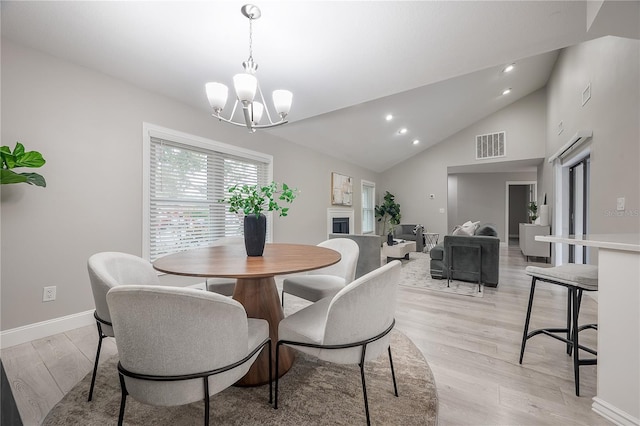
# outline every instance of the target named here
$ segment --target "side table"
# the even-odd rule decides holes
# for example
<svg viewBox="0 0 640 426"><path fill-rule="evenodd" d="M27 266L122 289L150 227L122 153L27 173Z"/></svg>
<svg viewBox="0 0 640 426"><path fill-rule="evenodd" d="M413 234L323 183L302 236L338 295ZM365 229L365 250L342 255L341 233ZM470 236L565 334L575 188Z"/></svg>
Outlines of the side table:
<svg viewBox="0 0 640 426"><path fill-rule="evenodd" d="M439 233L422 233L425 238L425 242L424 246L427 253L429 253L434 246L438 244L439 237Z"/></svg>

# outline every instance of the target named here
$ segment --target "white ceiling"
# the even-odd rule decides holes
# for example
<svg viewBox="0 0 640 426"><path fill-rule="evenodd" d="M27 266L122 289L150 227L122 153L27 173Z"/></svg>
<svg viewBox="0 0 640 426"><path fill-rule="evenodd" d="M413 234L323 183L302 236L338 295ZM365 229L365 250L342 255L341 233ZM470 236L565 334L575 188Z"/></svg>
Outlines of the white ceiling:
<svg viewBox="0 0 640 426"><path fill-rule="evenodd" d="M587 4L583 1L406 1L261 1L262 18L254 22L253 57L259 65L258 78L265 94L276 88L287 88L295 94L288 125L267 131L293 142L352 162L379 173L539 88L544 87L560 49L598 36L587 32ZM1 1L2 37L130 82L198 108L204 114L210 113L204 90L206 81L220 81L230 86L232 76L242 70L241 64L248 56L248 21L239 11L245 1L199 2L54 2ZM517 68L509 75L500 73L504 65L515 62ZM410 130L404 137L395 133L402 125ZM506 86L514 89L508 97L499 95ZM388 112L397 117L390 123L383 119ZM416 137L422 142L415 147L409 143Z"/></svg>

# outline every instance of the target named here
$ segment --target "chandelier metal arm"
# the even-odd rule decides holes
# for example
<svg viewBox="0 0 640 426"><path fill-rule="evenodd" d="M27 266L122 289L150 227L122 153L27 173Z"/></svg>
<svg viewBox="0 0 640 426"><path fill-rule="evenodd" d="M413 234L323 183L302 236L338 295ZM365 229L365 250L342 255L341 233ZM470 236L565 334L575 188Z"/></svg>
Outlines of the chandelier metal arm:
<svg viewBox="0 0 640 426"><path fill-rule="evenodd" d="M289 121L283 118L277 122L267 124L251 125L249 126L245 123L241 123L233 121L222 116L216 113L214 113L211 115L221 121L241 127L245 127L250 130L259 129L264 129L276 127L285 124Z"/></svg>

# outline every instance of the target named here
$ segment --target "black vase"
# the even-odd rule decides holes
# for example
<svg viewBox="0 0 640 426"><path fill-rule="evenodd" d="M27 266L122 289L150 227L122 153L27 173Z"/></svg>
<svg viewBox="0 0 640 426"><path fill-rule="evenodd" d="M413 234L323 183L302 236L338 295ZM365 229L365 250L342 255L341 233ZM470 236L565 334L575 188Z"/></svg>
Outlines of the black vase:
<svg viewBox="0 0 640 426"><path fill-rule="evenodd" d="M394 243L393 233L389 233L387 237L387 242L388 246L392 246Z"/></svg>
<svg viewBox="0 0 640 426"><path fill-rule="evenodd" d="M254 214L244 216L244 234L245 248L248 256L262 256L264 251L266 236L266 216L261 213L258 217Z"/></svg>

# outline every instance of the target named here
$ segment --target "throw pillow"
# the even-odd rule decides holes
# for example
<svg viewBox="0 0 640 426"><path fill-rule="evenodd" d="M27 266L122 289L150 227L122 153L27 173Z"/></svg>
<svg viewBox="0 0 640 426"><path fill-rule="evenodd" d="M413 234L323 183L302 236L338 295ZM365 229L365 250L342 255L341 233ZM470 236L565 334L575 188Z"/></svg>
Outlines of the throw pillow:
<svg viewBox="0 0 640 426"><path fill-rule="evenodd" d="M453 231L451 235L458 236L472 236L473 234L474 233L470 232L470 228L463 226L456 226Z"/></svg>

